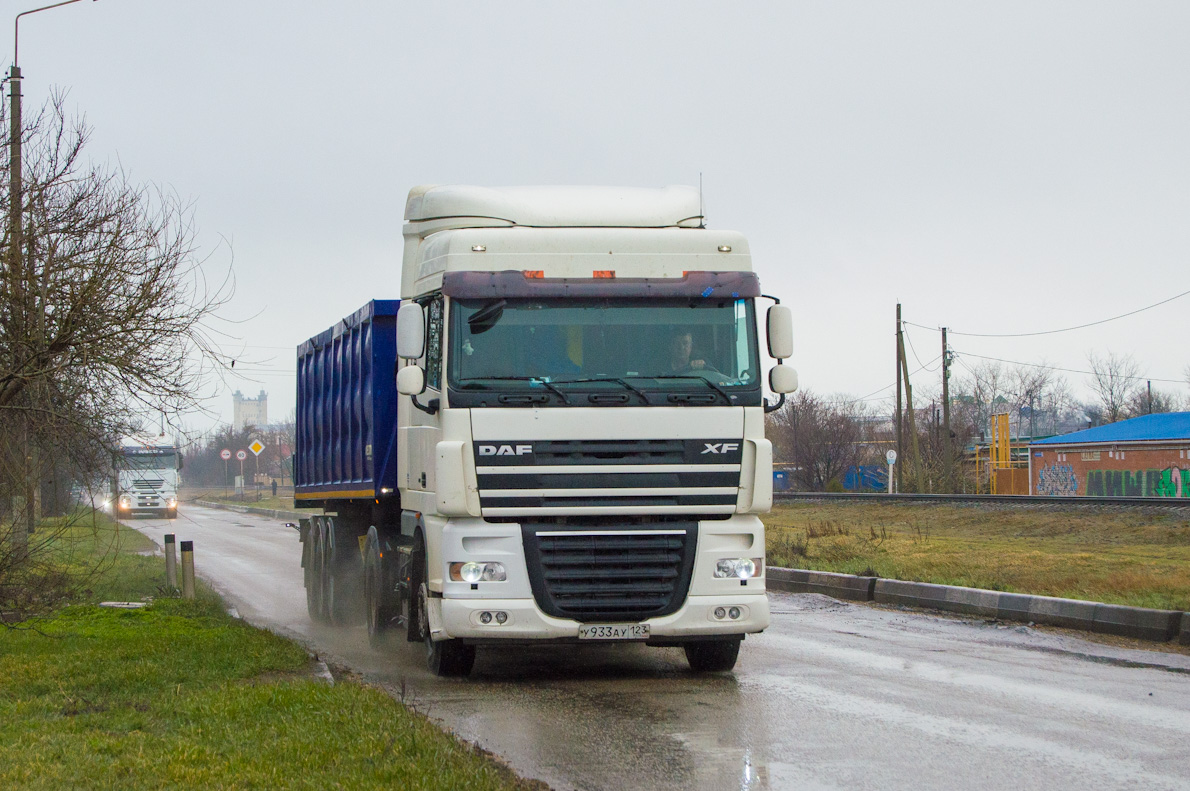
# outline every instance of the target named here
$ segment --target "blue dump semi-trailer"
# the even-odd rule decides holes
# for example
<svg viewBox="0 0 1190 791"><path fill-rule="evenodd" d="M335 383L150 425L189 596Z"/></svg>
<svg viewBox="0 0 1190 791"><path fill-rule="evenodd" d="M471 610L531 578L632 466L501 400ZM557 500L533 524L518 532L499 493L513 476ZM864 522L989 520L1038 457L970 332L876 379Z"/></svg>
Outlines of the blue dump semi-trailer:
<svg viewBox="0 0 1190 791"><path fill-rule="evenodd" d="M397 489L397 396L395 384L397 300L373 300L332 327L302 343L297 350L297 386L294 466L295 506L300 509L320 509L325 512L298 521L309 616L316 621L344 624L360 619L364 578L360 545L373 525L400 524L400 510ZM399 533L380 552L395 550ZM373 539L380 540L376 530L372 530Z"/></svg>

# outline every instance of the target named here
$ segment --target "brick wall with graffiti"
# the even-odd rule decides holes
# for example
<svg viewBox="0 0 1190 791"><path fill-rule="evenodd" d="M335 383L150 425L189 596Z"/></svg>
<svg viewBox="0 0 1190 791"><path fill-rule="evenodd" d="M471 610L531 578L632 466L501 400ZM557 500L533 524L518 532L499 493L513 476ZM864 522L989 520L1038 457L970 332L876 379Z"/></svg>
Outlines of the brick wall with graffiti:
<svg viewBox="0 0 1190 791"><path fill-rule="evenodd" d="M1190 440L1183 444L1157 448L1150 447L1044 448L1035 446L1030 449L1033 494L1055 496L1078 496L1190 498Z"/></svg>

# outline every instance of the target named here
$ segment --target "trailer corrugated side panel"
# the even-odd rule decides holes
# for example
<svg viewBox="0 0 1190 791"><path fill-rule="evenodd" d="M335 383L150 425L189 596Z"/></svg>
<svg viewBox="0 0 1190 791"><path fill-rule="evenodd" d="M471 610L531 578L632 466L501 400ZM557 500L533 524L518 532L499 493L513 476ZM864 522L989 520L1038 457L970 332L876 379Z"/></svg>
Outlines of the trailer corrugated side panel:
<svg viewBox="0 0 1190 791"><path fill-rule="evenodd" d="M394 376L397 300L374 300L329 329L302 343L297 350L297 396L294 470L295 494L298 500L376 498L381 488L396 490L396 396Z"/></svg>

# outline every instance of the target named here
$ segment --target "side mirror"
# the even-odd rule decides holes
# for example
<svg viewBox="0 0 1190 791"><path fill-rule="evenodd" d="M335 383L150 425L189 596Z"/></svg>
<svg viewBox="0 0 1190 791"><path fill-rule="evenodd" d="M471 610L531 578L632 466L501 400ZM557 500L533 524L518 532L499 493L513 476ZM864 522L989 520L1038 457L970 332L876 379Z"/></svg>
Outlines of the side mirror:
<svg viewBox="0 0 1190 791"><path fill-rule="evenodd" d="M425 390L425 379L423 370L419 366L411 365L399 369L396 379L396 385L399 394L407 396L416 396Z"/></svg>
<svg viewBox="0 0 1190 791"><path fill-rule="evenodd" d="M770 370L769 377L769 385L772 392L780 394L794 393L798 387L798 376L796 370L789 366L779 365L774 367Z"/></svg>
<svg viewBox="0 0 1190 791"><path fill-rule="evenodd" d="M793 350L792 314L789 307L781 305L773 305L767 311L767 334L769 355L776 359L785 359L792 356Z"/></svg>
<svg viewBox="0 0 1190 791"><path fill-rule="evenodd" d="M402 303L398 311L397 320L397 345L398 357L406 359L418 359L424 354L425 338L425 321L423 309L420 304L411 301L407 301Z"/></svg>
<svg viewBox="0 0 1190 791"><path fill-rule="evenodd" d="M177 470L179 471L183 469L184 463L184 455L179 452L178 457Z"/></svg>

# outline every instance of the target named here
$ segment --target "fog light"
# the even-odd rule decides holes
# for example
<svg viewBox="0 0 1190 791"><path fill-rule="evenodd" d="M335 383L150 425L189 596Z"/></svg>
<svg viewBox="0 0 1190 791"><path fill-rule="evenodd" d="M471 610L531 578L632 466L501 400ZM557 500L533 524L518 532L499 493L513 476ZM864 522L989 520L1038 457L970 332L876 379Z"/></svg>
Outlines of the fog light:
<svg viewBox="0 0 1190 791"><path fill-rule="evenodd" d="M490 624L493 618L492 613L485 611L480 614L479 619L483 624Z"/></svg>
<svg viewBox="0 0 1190 791"><path fill-rule="evenodd" d="M722 619L726 616L726 612L725 608L721 607L717 607L714 611L714 617L717 619Z"/></svg>
<svg viewBox="0 0 1190 791"><path fill-rule="evenodd" d="M734 620L739 618L741 614L741 611L739 607L734 607L734 606L729 609L728 614L731 619Z"/></svg>
<svg viewBox="0 0 1190 791"><path fill-rule="evenodd" d="M508 619L508 614L502 611L498 611L495 616L497 623L503 625Z"/></svg>

